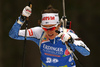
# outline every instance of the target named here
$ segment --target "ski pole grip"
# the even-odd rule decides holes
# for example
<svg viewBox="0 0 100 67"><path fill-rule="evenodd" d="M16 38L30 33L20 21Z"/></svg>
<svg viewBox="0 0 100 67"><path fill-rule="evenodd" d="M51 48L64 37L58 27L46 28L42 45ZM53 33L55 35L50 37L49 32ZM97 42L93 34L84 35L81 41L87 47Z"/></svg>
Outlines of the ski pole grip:
<svg viewBox="0 0 100 67"><path fill-rule="evenodd" d="M61 31L55 30L55 32L59 34L60 32Z"/></svg>
<svg viewBox="0 0 100 67"><path fill-rule="evenodd" d="M32 3L30 1L28 6L32 9ZM27 17L26 20L27 21L30 19Z"/></svg>

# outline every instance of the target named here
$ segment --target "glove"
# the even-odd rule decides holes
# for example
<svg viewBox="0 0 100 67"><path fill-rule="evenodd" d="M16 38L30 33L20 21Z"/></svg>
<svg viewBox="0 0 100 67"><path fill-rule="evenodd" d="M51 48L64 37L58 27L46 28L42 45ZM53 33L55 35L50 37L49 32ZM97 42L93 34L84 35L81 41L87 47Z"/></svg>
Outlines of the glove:
<svg viewBox="0 0 100 67"><path fill-rule="evenodd" d="M58 37L60 37L63 43L66 41L67 41L71 38L69 34L64 32L63 32L59 34L58 33Z"/></svg>
<svg viewBox="0 0 100 67"><path fill-rule="evenodd" d="M28 6L27 6L23 9L22 14L24 16L29 17L31 14L32 9Z"/></svg>

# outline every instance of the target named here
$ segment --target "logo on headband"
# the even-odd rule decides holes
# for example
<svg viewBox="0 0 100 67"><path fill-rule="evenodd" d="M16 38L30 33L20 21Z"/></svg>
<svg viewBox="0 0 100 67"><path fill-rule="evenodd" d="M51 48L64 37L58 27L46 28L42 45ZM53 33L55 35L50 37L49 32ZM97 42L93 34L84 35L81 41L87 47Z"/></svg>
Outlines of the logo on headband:
<svg viewBox="0 0 100 67"><path fill-rule="evenodd" d="M50 22L45 22L47 24Z"/></svg>
<svg viewBox="0 0 100 67"><path fill-rule="evenodd" d="M43 16L42 21L45 20L55 20L55 17L53 16L47 16L49 17L44 17Z"/></svg>
<svg viewBox="0 0 100 67"><path fill-rule="evenodd" d="M53 24L57 24L58 21L59 23L59 18L58 13L46 13L42 14L42 20L41 18L42 22L41 24L44 25Z"/></svg>

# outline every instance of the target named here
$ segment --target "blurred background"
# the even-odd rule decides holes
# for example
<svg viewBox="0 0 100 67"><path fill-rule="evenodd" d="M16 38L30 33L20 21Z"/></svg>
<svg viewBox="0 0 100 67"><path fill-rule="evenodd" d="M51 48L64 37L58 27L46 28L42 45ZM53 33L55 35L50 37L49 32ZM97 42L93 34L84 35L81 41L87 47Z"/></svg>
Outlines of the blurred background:
<svg viewBox="0 0 100 67"><path fill-rule="evenodd" d="M66 15L68 20L71 21L72 21L72 28L79 37L82 38L82 39L90 49L91 50L91 54L90 55L85 57L80 54L76 51L75 52L77 56L81 62L84 66L85 67L99 67L100 59L100 46L99 42L100 38L100 0L66 0ZM8 34L11 28L18 17L19 15L20 17L21 12L26 5L28 5L29 1L30 0L0 0L0 67L22 67L22 63L23 47L24 41L11 39ZM58 9L60 13L60 18L61 18L63 14L62 5L62 0L31 0L31 1L33 5L32 10L32 14L30 18L28 28L35 27L33 26L38 26L38 20L41 19L41 11L47 8L47 6L51 4L54 8ZM40 67L41 65L40 55L39 48L35 43L31 41L27 41L26 49L25 62L25 67ZM77 67L81 67L80 66L76 61ZM22 27L24 30L25 26L25 25L23 25Z"/></svg>

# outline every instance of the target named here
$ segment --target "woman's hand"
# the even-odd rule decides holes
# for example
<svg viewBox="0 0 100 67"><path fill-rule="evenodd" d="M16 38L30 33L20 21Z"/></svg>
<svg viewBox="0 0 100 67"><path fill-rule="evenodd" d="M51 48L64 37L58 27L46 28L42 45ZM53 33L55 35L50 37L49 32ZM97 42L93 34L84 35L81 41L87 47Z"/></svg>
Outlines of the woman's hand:
<svg viewBox="0 0 100 67"><path fill-rule="evenodd" d="M29 17L31 15L32 11L31 7L27 6L23 9L22 14L24 16Z"/></svg>
<svg viewBox="0 0 100 67"><path fill-rule="evenodd" d="M71 38L69 34L64 32L63 32L59 34L58 33L58 37L60 37L62 41L63 42L67 41Z"/></svg>

